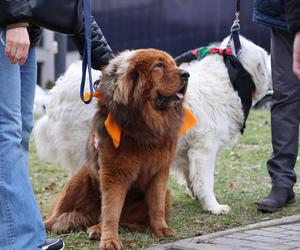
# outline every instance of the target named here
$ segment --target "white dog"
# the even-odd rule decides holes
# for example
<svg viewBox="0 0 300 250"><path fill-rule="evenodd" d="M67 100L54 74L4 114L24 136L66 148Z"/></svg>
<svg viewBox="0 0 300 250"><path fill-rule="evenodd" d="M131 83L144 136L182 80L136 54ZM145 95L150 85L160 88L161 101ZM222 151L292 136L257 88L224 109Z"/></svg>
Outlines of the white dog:
<svg viewBox="0 0 300 250"><path fill-rule="evenodd" d="M218 154L223 148L233 144L237 139L244 121L244 116L240 99L237 93L233 88L222 56L215 54L206 57L200 61L182 64L180 67L191 73L185 101L187 105L198 118L198 124L179 140L178 150L173 166L176 179L180 185L185 185L192 195L201 201L204 209L215 214L225 214L229 212L229 206L219 204L215 198L214 189L214 177L215 161ZM94 105L85 105L80 102L78 93L81 73L79 63L70 67L63 78L59 79L57 86L50 92L51 96L46 107L46 115L37 122L34 132L38 153L43 159L59 162L73 173L85 162L85 149L90 127L90 123L95 111ZM267 68L268 55L264 50L241 36L242 53L238 59L250 74L255 84L256 88L253 99L258 100L265 95L266 88L270 83L270 73ZM228 38L221 44L227 45ZM94 76L101 73L93 72Z"/></svg>

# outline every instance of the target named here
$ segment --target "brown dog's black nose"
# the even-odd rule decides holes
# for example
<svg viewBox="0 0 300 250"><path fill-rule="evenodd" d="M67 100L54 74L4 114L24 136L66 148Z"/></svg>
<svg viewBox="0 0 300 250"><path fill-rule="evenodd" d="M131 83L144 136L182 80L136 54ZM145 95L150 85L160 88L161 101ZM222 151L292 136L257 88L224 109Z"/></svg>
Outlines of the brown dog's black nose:
<svg viewBox="0 0 300 250"><path fill-rule="evenodd" d="M183 80L187 80L188 79L190 75L187 71L183 70L181 70L180 73L180 78Z"/></svg>

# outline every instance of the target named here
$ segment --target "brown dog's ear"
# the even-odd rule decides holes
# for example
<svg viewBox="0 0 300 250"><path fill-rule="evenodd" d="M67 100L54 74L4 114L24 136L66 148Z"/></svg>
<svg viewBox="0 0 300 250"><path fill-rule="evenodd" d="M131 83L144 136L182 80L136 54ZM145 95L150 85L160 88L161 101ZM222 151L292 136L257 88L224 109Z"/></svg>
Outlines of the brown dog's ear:
<svg viewBox="0 0 300 250"><path fill-rule="evenodd" d="M119 104L128 105L129 97L133 87L133 80L130 74L128 73L126 73L118 78L117 82L117 86L114 92L113 96L113 100Z"/></svg>
<svg viewBox="0 0 300 250"><path fill-rule="evenodd" d="M104 75L103 79L107 79L107 90L109 90L108 96L111 96L114 102L121 104L127 105L128 101L129 95L132 89L133 81L130 74L134 67L134 60L133 60L135 53L134 51L124 51L111 60L107 66L104 71Z"/></svg>
<svg viewBox="0 0 300 250"><path fill-rule="evenodd" d="M133 91L133 99L135 103L139 104L143 103L143 98L145 97L144 92L146 91L147 87L147 79L144 74L136 74L134 78L135 79L134 82L133 88L135 88L131 91Z"/></svg>
<svg viewBox="0 0 300 250"><path fill-rule="evenodd" d="M129 101L129 99L132 99L131 102L137 104L143 103L142 102L143 98L143 94L145 90L146 86L146 78L142 75L144 74L139 74L138 70L137 69L133 69L130 71L124 76L118 79L117 86L116 90L115 90L113 98L115 102L120 103L118 104L128 105Z"/></svg>

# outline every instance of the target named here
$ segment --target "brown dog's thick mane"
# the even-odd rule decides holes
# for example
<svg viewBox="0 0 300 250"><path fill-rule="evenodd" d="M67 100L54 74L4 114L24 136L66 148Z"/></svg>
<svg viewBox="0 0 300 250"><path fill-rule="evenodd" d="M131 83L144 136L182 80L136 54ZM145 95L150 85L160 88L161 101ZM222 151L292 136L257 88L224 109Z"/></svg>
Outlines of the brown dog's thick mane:
<svg viewBox="0 0 300 250"><path fill-rule="evenodd" d="M105 139L106 143L112 142L110 136L105 128L104 123L110 110L110 112L114 120L119 126L122 132L121 143L119 144L128 147L128 144L137 146L138 147L151 147L162 146L171 141L177 139L177 135L182 122L183 111L181 105L169 111L157 111L159 114L153 117L153 112L152 108L143 107L138 105L130 107L117 104L110 109L104 105L99 105L98 115L96 117L94 128L98 128L98 133L102 139ZM152 113L147 114L149 108Z"/></svg>
<svg viewBox="0 0 300 250"><path fill-rule="evenodd" d="M155 116L148 112L155 112L146 106L143 110L139 107L133 107L129 110L128 107L121 106L123 107L117 107L115 112L112 113L116 121L120 126L123 133L122 140L129 139L134 140L137 145L152 146L164 145L164 142L174 140L177 136L178 131L180 127L182 118L182 107L179 107L168 112L163 112L160 114Z"/></svg>

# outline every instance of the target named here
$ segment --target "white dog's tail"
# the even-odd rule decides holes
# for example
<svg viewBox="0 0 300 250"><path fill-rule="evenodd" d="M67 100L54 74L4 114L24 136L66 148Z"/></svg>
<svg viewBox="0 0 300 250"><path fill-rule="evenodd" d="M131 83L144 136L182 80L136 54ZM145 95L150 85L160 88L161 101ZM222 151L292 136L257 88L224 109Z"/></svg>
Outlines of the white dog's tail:
<svg viewBox="0 0 300 250"><path fill-rule="evenodd" d="M51 137L53 136L53 134L51 135L51 121L46 114L43 117L39 119L36 123L33 131L36 147L37 152L39 156L40 157L44 160L48 161L52 161L56 157L57 153L57 147L51 143L52 141Z"/></svg>

